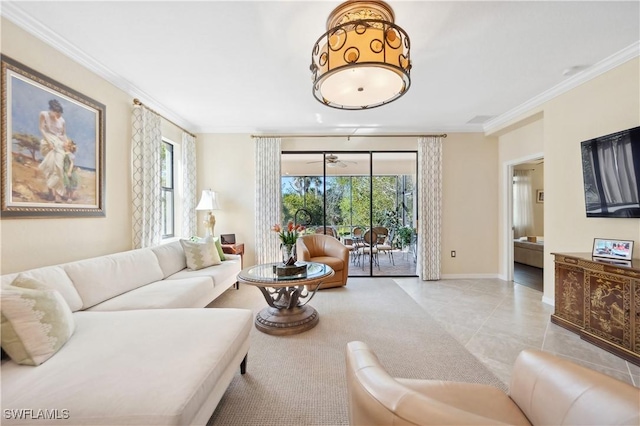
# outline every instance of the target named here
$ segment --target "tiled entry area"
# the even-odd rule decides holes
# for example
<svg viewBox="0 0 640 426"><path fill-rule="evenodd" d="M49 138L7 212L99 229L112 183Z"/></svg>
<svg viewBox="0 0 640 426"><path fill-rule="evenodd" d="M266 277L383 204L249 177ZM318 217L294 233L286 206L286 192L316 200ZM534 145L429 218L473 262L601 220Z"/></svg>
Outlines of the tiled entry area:
<svg viewBox="0 0 640 426"><path fill-rule="evenodd" d="M640 368L610 353L582 340L579 336L549 322L553 307L542 303L540 292L524 286L496 279L423 281L416 278L396 278L395 281L450 333L508 385L513 364L519 352L527 348L540 349L563 357L587 367L604 373L640 387Z"/></svg>

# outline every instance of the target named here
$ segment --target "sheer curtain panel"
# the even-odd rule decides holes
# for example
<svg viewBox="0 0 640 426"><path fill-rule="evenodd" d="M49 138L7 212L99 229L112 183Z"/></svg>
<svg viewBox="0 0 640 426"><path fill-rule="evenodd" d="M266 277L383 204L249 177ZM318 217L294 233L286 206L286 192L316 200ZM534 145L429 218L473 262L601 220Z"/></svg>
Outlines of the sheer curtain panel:
<svg viewBox="0 0 640 426"><path fill-rule="evenodd" d="M183 214L182 221L182 235L188 237L196 235L197 229L197 216L195 208L197 203L196 182L196 138L188 133L182 132L182 167L183 195L182 210Z"/></svg>
<svg viewBox="0 0 640 426"><path fill-rule="evenodd" d="M270 231L273 225L280 222L281 216L281 138L255 138L256 173L256 186L255 208L256 212L255 223L255 256L257 264L273 262L279 260L279 238L276 232Z"/></svg>
<svg viewBox="0 0 640 426"><path fill-rule="evenodd" d="M513 185L513 215L514 237L517 238L524 236L531 235L534 229L533 218L533 193L531 179L531 172L528 170L514 170Z"/></svg>
<svg viewBox="0 0 640 426"><path fill-rule="evenodd" d="M161 193L161 181L160 177L162 136L161 131L161 117L141 105L134 105L132 116L132 193L133 215L133 247L137 249L159 244L162 237Z"/></svg>
<svg viewBox="0 0 640 426"><path fill-rule="evenodd" d="M422 280L439 280L441 267L441 226L442 204L442 137L423 137L418 139L418 218L417 241L418 245L417 258L417 273Z"/></svg>

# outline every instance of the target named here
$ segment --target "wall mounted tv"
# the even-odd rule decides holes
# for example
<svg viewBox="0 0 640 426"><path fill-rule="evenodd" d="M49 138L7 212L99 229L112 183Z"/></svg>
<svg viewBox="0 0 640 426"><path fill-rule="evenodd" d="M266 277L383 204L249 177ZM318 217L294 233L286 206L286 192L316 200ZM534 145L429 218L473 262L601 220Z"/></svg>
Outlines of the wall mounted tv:
<svg viewBox="0 0 640 426"><path fill-rule="evenodd" d="M582 162L586 210L587 217L601 217L640 218L640 203L639 199L640 187L640 126L608 135L581 142Z"/></svg>

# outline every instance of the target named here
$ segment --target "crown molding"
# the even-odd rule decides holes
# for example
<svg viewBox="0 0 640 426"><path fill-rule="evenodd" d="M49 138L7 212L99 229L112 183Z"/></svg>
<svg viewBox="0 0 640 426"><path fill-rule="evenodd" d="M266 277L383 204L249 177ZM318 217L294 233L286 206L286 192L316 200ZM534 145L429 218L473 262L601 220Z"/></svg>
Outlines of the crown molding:
<svg viewBox="0 0 640 426"><path fill-rule="evenodd" d="M0 10L0 15L6 18L21 28L99 76L123 91L132 97L141 99L143 103L171 121L187 129L193 128L194 126L165 107L151 96L114 72L95 59L60 36L19 8L15 1L3 1Z"/></svg>
<svg viewBox="0 0 640 426"><path fill-rule="evenodd" d="M207 126L194 129L196 133L245 134L243 133L256 134L292 134L301 135L305 134L314 135L321 133L329 136L335 133L337 136L344 136L345 132L356 131L350 136L354 138L359 136L374 135L384 137L385 133L400 134L404 133L410 134L451 133L484 133L482 124L467 124L465 125L448 125L433 127L409 127L400 129L396 128L376 128L371 131L358 133L358 129L346 128L338 126L325 126L314 129L293 127L261 128L242 126Z"/></svg>
<svg viewBox="0 0 640 426"><path fill-rule="evenodd" d="M631 45L595 64L589 68L569 78L561 83L538 95L509 111L485 123L483 129L486 134L490 134L500 130L512 121L538 107L552 99L617 67L628 61L640 56L640 41L636 41Z"/></svg>

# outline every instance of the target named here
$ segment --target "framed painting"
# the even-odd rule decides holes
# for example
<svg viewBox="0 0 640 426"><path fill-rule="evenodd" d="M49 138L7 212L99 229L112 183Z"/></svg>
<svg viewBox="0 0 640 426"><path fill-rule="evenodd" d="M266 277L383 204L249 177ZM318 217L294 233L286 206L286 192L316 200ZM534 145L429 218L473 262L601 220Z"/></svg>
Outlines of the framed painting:
<svg viewBox="0 0 640 426"><path fill-rule="evenodd" d="M592 256L598 258L615 259L625 261L631 260L632 258L633 248L634 242L626 240L612 240L608 239L594 238Z"/></svg>
<svg viewBox="0 0 640 426"><path fill-rule="evenodd" d="M2 129L1 164L2 187L0 217L7 218L88 217L105 216L105 122L106 106L25 66L3 54L0 58L2 85L1 114Z"/></svg>

